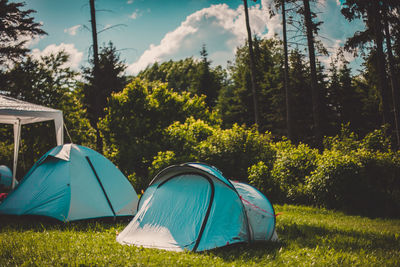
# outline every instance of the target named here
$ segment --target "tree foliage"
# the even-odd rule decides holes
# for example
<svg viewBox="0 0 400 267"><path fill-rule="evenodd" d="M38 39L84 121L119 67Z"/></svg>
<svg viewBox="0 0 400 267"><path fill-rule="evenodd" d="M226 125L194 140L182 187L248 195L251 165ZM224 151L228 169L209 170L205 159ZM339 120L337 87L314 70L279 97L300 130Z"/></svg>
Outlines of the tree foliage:
<svg viewBox="0 0 400 267"><path fill-rule="evenodd" d="M259 116L260 114L259 125L260 131L264 131L268 129L274 129L281 134L285 126L284 117L284 93L282 89L282 77L281 60L282 54L278 41L271 39L258 40L256 37L253 42L254 48L254 54L257 59L255 73L258 91ZM230 76L232 80L232 84L224 88L220 93L217 107L219 110L225 127L231 127L234 123L245 124L249 126L254 124L254 120L252 114L254 114L253 108L254 108L252 96L250 71L248 67L249 57L248 50L245 45L237 49L235 59L228 67Z"/></svg>
<svg viewBox="0 0 400 267"><path fill-rule="evenodd" d="M126 67L125 63L121 59L115 47L112 42L109 42L107 46L103 46L100 50L97 69L95 70L95 63L93 59L89 61L92 66L83 68L83 74L86 81L83 87L83 101L84 105L87 110L87 114L91 125L97 131L97 150L101 153L103 149L102 147L102 143L97 124L101 118L103 118L105 114L104 110L107 104L107 100L113 92L120 92L126 84L126 79L124 75L124 71Z"/></svg>
<svg viewBox="0 0 400 267"><path fill-rule="evenodd" d="M10 2L7 0L0 0L0 65L5 64L8 59L14 61L20 59L30 50L26 48L26 44L29 39L34 37L46 34L46 32L41 29L41 24L34 21L34 18L30 16L37 11L31 10L33 9L23 10L22 9L26 4L22 2Z"/></svg>
<svg viewBox="0 0 400 267"><path fill-rule="evenodd" d="M64 121L73 142L90 146L93 142L94 138L93 131L88 121L85 116L85 111L82 107L80 100L79 90L74 90L77 86L76 76L78 74L65 65L69 59L69 55L62 51L59 53L41 57L40 59L35 59L29 56L22 61L14 65L13 68L5 72L3 78L2 83L3 92L10 96L18 99L53 108L62 110L64 115ZM56 145L56 138L54 132L54 126L53 122L44 122L40 123L22 126L21 160L19 174L24 174L40 156ZM12 127L6 132L2 131L1 146L8 146L13 141L12 136ZM67 142L70 141L67 133L65 136Z"/></svg>
<svg viewBox="0 0 400 267"><path fill-rule="evenodd" d="M179 93L168 89L166 84L158 83L146 83L140 80L136 79L127 86L122 92L114 94L110 97L106 111L106 116L101 121L101 131L104 138L105 148L104 154L111 159L127 174L136 173L136 176L144 181L141 186L145 185L148 178L148 168L158 152L167 150L166 143L164 136L166 128L177 121L184 122L187 118L192 117L196 119L200 119L213 124L217 123L215 116L208 109L204 100L204 96L200 97L187 92Z"/></svg>
<svg viewBox="0 0 400 267"><path fill-rule="evenodd" d="M216 103L219 92L227 85L227 75L225 70L221 66L211 67L211 62L208 58L208 53L204 44L200 52L201 60L197 60L191 57L183 60L175 61L171 60L160 64L156 62L138 74L137 78L145 79L149 81L159 81L167 84L167 87L177 92L182 92L186 91L200 96L202 95L206 96L205 101L209 107L214 107Z"/></svg>

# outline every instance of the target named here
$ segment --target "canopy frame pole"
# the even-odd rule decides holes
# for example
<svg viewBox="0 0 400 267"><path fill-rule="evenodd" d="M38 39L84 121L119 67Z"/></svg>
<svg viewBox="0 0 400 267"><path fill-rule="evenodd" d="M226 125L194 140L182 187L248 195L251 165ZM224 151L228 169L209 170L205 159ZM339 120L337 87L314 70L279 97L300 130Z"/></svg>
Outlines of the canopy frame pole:
<svg viewBox="0 0 400 267"><path fill-rule="evenodd" d="M21 120L18 118L15 122L13 126L14 130L14 151L13 168L12 187L10 188L14 189L16 184L16 177L18 158L19 149L21 130Z"/></svg>

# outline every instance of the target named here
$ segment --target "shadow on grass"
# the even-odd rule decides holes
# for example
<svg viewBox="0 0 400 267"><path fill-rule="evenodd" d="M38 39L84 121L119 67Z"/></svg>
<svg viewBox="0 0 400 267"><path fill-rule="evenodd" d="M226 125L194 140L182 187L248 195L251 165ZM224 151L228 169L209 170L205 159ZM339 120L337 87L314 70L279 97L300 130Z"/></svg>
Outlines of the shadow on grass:
<svg viewBox="0 0 400 267"><path fill-rule="evenodd" d="M281 242L266 241L265 242L239 243L219 248L214 249L209 251L201 252L199 253L206 255L211 255L216 256L222 258L226 262L234 261L238 260L249 261L256 261L260 260L264 258L268 255L272 258L276 258L275 257L284 244Z"/></svg>
<svg viewBox="0 0 400 267"><path fill-rule="evenodd" d="M21 232L26 231L32 231L41 232L51 230L56 230L67 231L71 230L79 232L94 231L102 231L121 226L126 226L131 220L133 216L119 217L115 219L112 217L108 217L84 220L75 221L71 222L63 222L49 217L28 215L22 216L4 215L0 215L0 232L13 230Z"/></svg>
<svg viewBox="0 0 400 267"><path fill-rule="evenodd" d="M291 223L282 225L279 227L278 232L283 243L293 243L301 247L315 248L317 246L327 246L338 251L341 250L345 251L349 250L353 251L370 250L391 250L396 249L400 250L400 239L393 234L385 233L374 233L366 231L358 230L351 230L331 229L321 226Z"/></svg>

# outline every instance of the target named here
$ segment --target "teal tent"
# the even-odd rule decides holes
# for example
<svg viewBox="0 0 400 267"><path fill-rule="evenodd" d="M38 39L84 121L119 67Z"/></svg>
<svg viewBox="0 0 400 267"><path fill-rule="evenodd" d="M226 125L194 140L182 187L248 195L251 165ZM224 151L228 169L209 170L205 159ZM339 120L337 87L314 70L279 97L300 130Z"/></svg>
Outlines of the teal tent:
<svg viewBox="0 0 400 267"><path fill-rule="evenodd" d="M187 163L168 167L156 175L140 199L137 214L129 224L117 237L118 243L176 251L202 251L236 243L276 239L275 228L275 217L273 208L267 198L251 186L243 183L233 182L225 178L219 170L214 167L201 163Z"/></svg>
<svg viewBox="0 0 400 267"><path fill-rule="evenodd" d="M0 190L3 186L3 188L8 189L12 187L12 182L13 176L11 171L8 167L4 165L0 165ZM0 192L1 194L1 190Z"/></svg>
<svg viewBox="0 0 400 267"><path fill-rule="evenodd" d="M17 187L0 205L0 214L23 215L38 215L51 217L63 221L70 221L102 217L133 216L136 212L138 197L133 187L121 172L107 159L98 153L88 148L73 144L66 144L54 148L45 154L31 169Z"/></svg>

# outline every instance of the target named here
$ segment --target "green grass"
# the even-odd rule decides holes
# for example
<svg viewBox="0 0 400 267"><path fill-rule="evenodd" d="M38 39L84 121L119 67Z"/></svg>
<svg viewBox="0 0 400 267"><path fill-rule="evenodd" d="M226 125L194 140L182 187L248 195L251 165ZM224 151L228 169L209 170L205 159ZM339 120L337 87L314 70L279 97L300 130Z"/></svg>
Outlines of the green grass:
<svg viewBox="0 0 400 267"><path fill-rule="evenodd" d="M275 205L276 212L282 213L277 219L277 231L281 241L262 243L236 245L202 253L194 253L190 252L178 253L152 249L139 248L132 246L123 246L115 241L116 232L122 230L128 222L100 222L54 223L18 218L0 217L0 266L29 266L33 265L46 266L75 265L108 266L267 266L376 266L400 266L400 220L388 219L372 219L356 216L349 216L342 213L309 207L295 206L283 206Z"/></svg>

